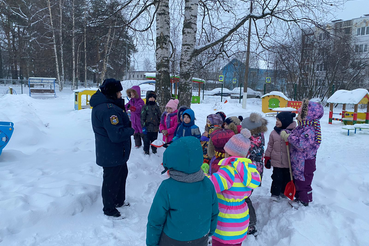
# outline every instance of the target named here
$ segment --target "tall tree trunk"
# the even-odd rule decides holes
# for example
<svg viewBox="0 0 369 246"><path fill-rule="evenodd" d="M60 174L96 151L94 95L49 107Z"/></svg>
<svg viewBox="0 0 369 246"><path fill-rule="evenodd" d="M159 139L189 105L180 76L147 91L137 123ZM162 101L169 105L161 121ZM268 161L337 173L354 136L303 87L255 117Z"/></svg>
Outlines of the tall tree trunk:
<svg viewBox="0 0 369 246"><path fill-rule="evenodd" d="M169 61L170 53L170 29L169 6L169 0L161 0L158 4L158 9L156 17L156 55L156 84L157 100L160 107L164 112L165 106L171 97L170 84L170 78L169 67L170 59Z"/></svg>
<svg viewBox="0 0 369 246"><path fill-rule="evenodd" d="M62 19L63 15L62 13L63 7L62 0L59 0L59 7L60 13L59 11L60 19L59 18L60 22L59 32L60 38L60 48L61 66L61 83L64 87L65 78L64 65L64 60L63 43L63 23Z"/></svg>
<svg viewBox="0 0 369 246"><path fill-rule="evenodd" d="M47 0L48 7L49 11L50 20L51 24L52 32L54 46L55 64L56 64L57 78L59 86L59 91L62 91L63 89L63 84L61 83L60 76L58 60L57 48L56 43L55 31L54 29L52 17L52 13L51 9L50 0Z"/></svg>
<svg viewBox="0 0 369 246"><path fill-rule="evenodd" d="M106 70L108 54L109 45L111 33L112 28L110 25L109 30L107 36L107 40L104 47L104 57L101 72L100 76L100 80L99 83L102 83L104 81Z"/></svg>
<svg viewBox="0 0 369 246"><path fill-rule="evenodd" d="M84 12L85 23L84 28L84 87L87 88L87 43L86 45L87 39L87 2L86 0L86 4Z"/></svg>
<svg viewBox="0 0 369 246"><path fill-rule="evenodd" d="M196 42L197 24L198 4L198 0L185 0L185 16L183 25L182 38L182 49L180 63L180 72L179 95L180 105L185 105L189 108L191 106L192 92L192 86L193 64L193 53L195 46Z"/></svg>
<svg viewBox="0 0 369 246"><path fill-rule="evenodd" d="M75 80L76 66L75 49L75 13L74 4L74 0L72 2L72 57L73 61L72 78L72 89L76 89Z"/></svg>

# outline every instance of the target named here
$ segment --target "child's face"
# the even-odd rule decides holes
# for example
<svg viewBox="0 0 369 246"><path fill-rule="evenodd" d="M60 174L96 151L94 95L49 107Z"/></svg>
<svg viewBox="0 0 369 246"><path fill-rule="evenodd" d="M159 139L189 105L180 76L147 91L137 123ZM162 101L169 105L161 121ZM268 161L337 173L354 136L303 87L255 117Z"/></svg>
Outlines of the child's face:
<svg viewBox="0 0 369 246"><path fill-rule="evenodd" d="M225 123L224 125L224 129L229 129L229 125Z"/></svg>
<svg viewBox="0 0 369 246"><path fill-rule="evenodd" d="M122 98L122 93L121 92L117 92L116 95L118 99Z"/></svg>
<svg viewBox="0 0 369 246"><path fill-rule="evenodd" d="M230 156L226 151L225 153L225 158L231 157Z"/></svg>
<svg viewBox="0 0 369 246"><path fill-rule="evenodd" d="M191 122L191 117L190 119L189 115L185 114L183 117L184 124L185 123L187 124Z"/></svg>
<svg viewBox="0 0 369 246"><path fill-rule="evenodd" d="M278 127L282 127L282 125L281 121L277 118L276 119L276 126Z"/></svg>
<svg viewBox="0 0 369 246"><path fill-rule="evenodd" d="M209 119L208 120L207 118L207 123L210 127L211 123Z"/></svg>
<svg viewBox="0 0 369 246"><path fill-rule="evenodd" d="M149 100L151 102L155 102L155 98L154 97L150 97Z"/></svg>
<svg viewBox="0 0 369 246"><path fill-rule="evenodd" d="M169 107L166 107L165 109L167 113L172 113L173 111L173 109Z"/></svg>

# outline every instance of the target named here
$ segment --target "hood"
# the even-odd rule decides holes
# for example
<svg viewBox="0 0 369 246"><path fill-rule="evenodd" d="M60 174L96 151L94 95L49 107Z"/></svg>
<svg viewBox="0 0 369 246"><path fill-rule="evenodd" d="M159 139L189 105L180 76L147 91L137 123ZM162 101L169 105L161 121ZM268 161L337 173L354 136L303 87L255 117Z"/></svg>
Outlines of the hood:
<svg viewBox="0 0 369 246"><path fill-rule="evenodd" d="M187 123L183 123L187 126L191 126L194 125L195 115L193 110L192 109L188 109L184 111L182 115L185 116L183 115L187 114L189 115L191 119L190 123L186 124Z"/></svg>
<svg viewBox="0 0 369 246"><path fill-rule="evenodd" d="M133 86L133 87L129 89L126 91L128 97L128 93L133 91L136 95L135 99L136 98L137 99L141 98L141 90L139 86Z"/></svg>
<svg viewBox="0 0 369 246"><path fill-rule="evenodd" d="M247 158L235 157L229 157L224 159L223 159L217 164L223 166L227 165L232 166L235 170L236 171L235 175L238 174L243 184L243 185L247 186L248 185L247 182L248 176L245 177L244 175L251 175L249 171L247 170L245 166L247 166L253 162L251 160Z"/></svg>
<svg viewBox="0 0 369 246"><path fill-rule="evenodd" d="M178 115L178 123L181 123L182 122L180 118L183 114L185 110L190 109L186 106L181 106L178 110L177 117Z"/></svg>
<svg viewBox="0 0 369 246"><path fill-rule="evenodd" d="M203 154L202 147L199 140L194 137L191 136L187 137L183 137L171 143L165 151L163 155L163 166L167 168L183 172L189 174L194 173L199 171L203 162Z"/></svg>
<svg viewBox="0 0 369 246"><path fill-rule="evenodd" d="M300 115L301 113L301 119L304 120L310 121L319 120L321 119L324 113L324 109L323 107L320 103L309 101L308 99L304 99L302 102L302 105L300 109L298 111Z"/></svg>

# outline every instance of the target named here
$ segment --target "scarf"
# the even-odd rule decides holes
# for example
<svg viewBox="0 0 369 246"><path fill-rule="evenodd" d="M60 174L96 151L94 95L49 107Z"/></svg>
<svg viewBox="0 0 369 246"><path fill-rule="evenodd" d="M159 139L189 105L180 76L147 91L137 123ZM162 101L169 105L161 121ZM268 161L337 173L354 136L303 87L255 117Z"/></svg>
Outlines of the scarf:
<svg viewBox="0 0 369 246"><path fill-rule="evenodd" d="M165 125L168 130L170 127L171 117L175 116L176 115L178 114L175 112L169 114L166 112L164 112L161 117L160 123L163 125ZM164 122L165 115L166 117L167 115L166 122Z"/></svg>
<svg viewBox="0 0 369 246"><path fill-rule="evenodd" d="M285 129L281 128L278 128L280 127L275 126L274 129L279 135L281 131Z"/></svg>
<svg viewBox="0 0 369 246"><path fill-rule="evenodd" d="M315 141L319 144L321 144L321 128L319 120L308 121L306 120L301 120L303 121L298 121L298 125L302 127L311 126L314 128L315 134Z"/></svg>
<svg viewBox="0 0 369 246"><path fill-rule="evenodd" d="M177 181L181 182L190 183L198 182L203 180L205 176L203 171L201 168L198 172L190 174L185 173L180 171L172 170L170 168L169 173L170 177Z"/></svg>

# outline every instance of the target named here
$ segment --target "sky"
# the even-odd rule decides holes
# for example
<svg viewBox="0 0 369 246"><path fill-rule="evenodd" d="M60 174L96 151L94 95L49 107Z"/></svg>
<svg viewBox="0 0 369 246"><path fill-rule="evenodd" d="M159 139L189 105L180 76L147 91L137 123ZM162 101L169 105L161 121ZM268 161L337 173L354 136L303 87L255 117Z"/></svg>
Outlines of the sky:
<svg viewBox="0 0 369 246"><path fill-rule="evenodd" d="M157 189L162 181L168 178L167 174L161 175L164 148L159 148L158 153L144 156L142 148L133 148L128 162L127 197L130 207L118 208L126 219L114 220L103 215L101 194L102 168L95 164L94 134L91 125L91 109L74 110L74 93L68 89L57 93L57 98L50 96L29 97L26 89L22 95L19 87L13 86L18 95L7 95L8 86L0 85L0 121L10 121L14 123L14 134L0 156L0 245L11 246L145 246L147 216ZM248 236L242 245L263 246L369 246L369 171L368 167L369 151L369 130L358 131L347 136L347 130L342 130L342 122L334 121L332 125L327 124L329 108L325 107L325 113L321 121L322 133L322 143L317 155L317 168L312 185L314 201L307 207L303 207L297 210L290 207L287 201L274 202L270 200L270 191L272 170L265 170L261 187L255 189L251 197L256 211L258 236ZM261 112L262 104L261 99L252 98L247 100L247 108L243 110L237 99L224 98L221 103L220 97L206 96L200 103L191 105L197 118L195 122L203 133L207 114L223 111L228 116L249 116L251 112L261 113L268 121L268 130L265 135L266 143L275 124L275 117L267 117ZM123 84L124 89L139 82L131 81ZM339 105L335 110L336 118L341 110ZM360 112L367 109L359 107Z"/></svg>
<svg viewBox="0 0 369 246"><path fill-rule="evenodd" d="M350 19L357 18L365 14L369 14L369 7L368 9L369 0L348 0L350 1L342 0L338 0L338 4L339 3L343 4L332 12L331 20L341 19L346 20ZM144 60L147 58L152 61L152 65L154 65L154 56L155 56L154 52L155 48L152 42L150 42L150 45L144 45L143 47L141 44L138 48L138 52L134 54L131 60L132 64L136 70L144 70ZM259 66L266 68L266 63L261 60Z"/></svg>

